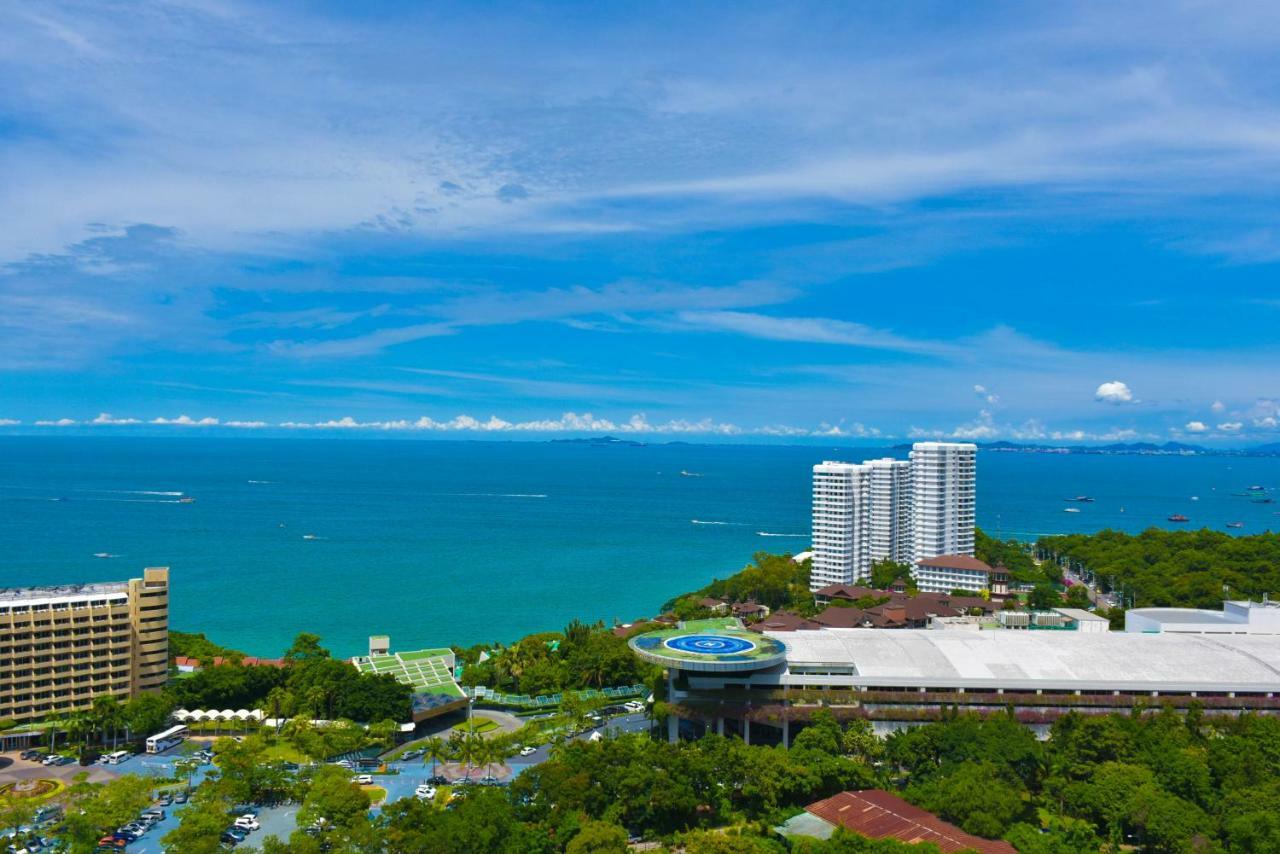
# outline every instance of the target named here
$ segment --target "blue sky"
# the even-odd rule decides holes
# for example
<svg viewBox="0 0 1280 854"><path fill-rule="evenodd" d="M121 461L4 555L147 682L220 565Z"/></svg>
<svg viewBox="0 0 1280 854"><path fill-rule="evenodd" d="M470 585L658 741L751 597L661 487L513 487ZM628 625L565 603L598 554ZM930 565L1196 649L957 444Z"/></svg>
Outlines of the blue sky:
<svg viewBox="0 0 1280 854"><path fill-rule="evenodd" d="M1280 8L1263 4L622 4L244 4L219 0L145 1L0 5L0 423L5 431L320 430L536 438L566 432L747 441L944 437L1038 441L1185 440L1236 445L1280 440L1280 207Z"/></svg>

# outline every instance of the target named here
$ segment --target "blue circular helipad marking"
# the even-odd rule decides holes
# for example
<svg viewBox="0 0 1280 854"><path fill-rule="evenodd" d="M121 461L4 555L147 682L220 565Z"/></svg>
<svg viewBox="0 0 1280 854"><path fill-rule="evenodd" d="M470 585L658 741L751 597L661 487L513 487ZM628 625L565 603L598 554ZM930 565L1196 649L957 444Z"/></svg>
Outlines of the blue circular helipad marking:
<svg viewBox="0 0 1280 854"><path fill-rule="evenodd" d="M686 635L668 639L663 644L669 648L681 652L706 655L728 655L746 652L755 648L755 644L742 638L714 635Z"/></svg>

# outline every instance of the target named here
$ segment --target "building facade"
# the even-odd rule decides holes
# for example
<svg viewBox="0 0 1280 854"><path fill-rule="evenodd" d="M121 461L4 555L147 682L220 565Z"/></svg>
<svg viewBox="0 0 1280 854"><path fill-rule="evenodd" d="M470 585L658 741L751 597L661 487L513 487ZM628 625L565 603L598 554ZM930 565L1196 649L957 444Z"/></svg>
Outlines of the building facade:
<svg viewBox="0 0 1280 854"><path fill-rule="evenodd" d="M809 589L815 590L833 583L851 583L870 574L870 527L871 469L864 465L826 461L813 467L812 541L813 553Z"/></svg>
<svg viewBox="0 0 1280 854"><path fill-rule="evenodd" d="M1244 711L1280 716L1280 636L1071 631L967 631L809 627L807 631L762 631L756 645L738 643L739 632L690 629L692 651L657 662L667 669L668 738L695 737L708 732L739 736L753 743L789 744L797 728L819 710L872 720L882 731L942 718L958 709L987 714L1014 713L1021 722L1042 727L1071 712L1110 712L1167 705L1179 711L1199 707L1207 715L1237 715ZM628 642L640 655L648 636L637 635ZM723 643L707 643L711 634L727 634ZM781 662L774 651L779 644L785 650ZM679 639L665 638L666 646L678 645Z"/></svg>
<svg viewBox="0 0 1280 854"><path fill-rule="evenodd" d="M976 445L965 443L922 442L914 444L910 456L912 502L913 560L941 555L973 555L976 493Z"/></svg>
<svg viewBox="0 0 1280 854"><path fill-rule="evenodd" d="M86 710L97 697L111 695L123 701L164 686L168 673L169 568L146 568L142 578L119 582L0 590L0 663L0 717L23 723L42 720L48 716Z"/></svg>
<svg viewBox="0 0 1280 854"><path fill-rule="evenodd" d="M921 558L942 555L974 555L975 462L976 445L927 442L914 444L909 461L885 458L856 463L825 461L813 467L812 563L811 590L816 590L831 584L854 584L869 578L872 565L885 559L909 565Z"/></svg>
<svg viewBox="0 0 1280 854"><path fill-rule="evenodd" d="M913 495L911 485L911 465L909 461L884 458L863 463L870 471L869 518L869 559L872 564L886 559L900 563L910 563L914 555L914 540L912 524Z"/></svg>
<svg viewBox="0 0 1280 854"><path fill-rule="evenodd" d="M984 562L966 555L942 555L919 560L913 568L912 575L920 592L937 593L948 593L954 590L963 590L978 594L992 588L992 576L997 572ZM1004 586L1007 591L1007 573L1004 577Z"/></svg>

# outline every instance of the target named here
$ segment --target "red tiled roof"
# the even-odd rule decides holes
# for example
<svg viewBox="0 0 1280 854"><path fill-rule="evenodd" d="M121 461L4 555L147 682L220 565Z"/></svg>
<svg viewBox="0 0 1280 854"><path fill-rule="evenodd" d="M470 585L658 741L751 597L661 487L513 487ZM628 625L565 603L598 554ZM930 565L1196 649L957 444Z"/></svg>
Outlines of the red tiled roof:
<svg viewBox="0 0 1280 854"><path fill-rule="evenodd" d="M990 573L992 568L984 562L965 555L943 555L922 559L917 561L918 566L934 567L951 569L974 570Z"/></svg>
<svg viewBox="0 0 1280 854"><path fill-rule="evenodd" d="M971 849L984 854L1016 854L1016 850L1008 842L985 839L969 834L928 812L882 790L874 789L840 793L832 797L809 805L805 810L825 821L874 839L890 838L909 844L930 842L944 852L957 852Z"/></svg>
<svg viewBox="0 0 1280 854"><path fill-rule="evenodd" d="M813 618L816 623L828 628L857 628L862 626L866 617L861 609L847 607L831 606Z"/></svg>
<svg viewBox="0 0 1280 854"><path fill-rule="evenodd" d="M819 624L813 621L789 612L777 612L747 628L756 631L785 631L810 630L820 628Z"/></svg>
<svg viewBox="0 0 1280 854"><path fill-rule="evenodd" d="M184 656L177 656L175 659L175 665L180 667L182 666L201 667L201 662L197 659Z"/></svg>

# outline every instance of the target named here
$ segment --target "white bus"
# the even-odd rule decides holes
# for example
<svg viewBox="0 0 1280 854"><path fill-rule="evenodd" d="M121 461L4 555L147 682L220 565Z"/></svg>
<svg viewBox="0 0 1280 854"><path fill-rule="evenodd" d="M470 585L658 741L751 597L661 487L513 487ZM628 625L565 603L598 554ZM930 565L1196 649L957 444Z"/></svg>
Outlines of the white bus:
<svg viewBox="0 0 1280 854"><path fill-rule="evenodd" d="M146 752L150 754L160 753L183 742L189 734L188 728L184 725L176 725L164 731L147 738L146 743Z"/></svg>
<svg viewBox="0 0 1280 854"><path fill-rule="evenodd" d="M104 763L113 765L118 764L128 758L131 754L126 750L120 750L105 755L101 758Z"/></svg>

